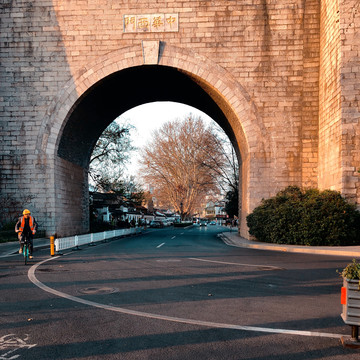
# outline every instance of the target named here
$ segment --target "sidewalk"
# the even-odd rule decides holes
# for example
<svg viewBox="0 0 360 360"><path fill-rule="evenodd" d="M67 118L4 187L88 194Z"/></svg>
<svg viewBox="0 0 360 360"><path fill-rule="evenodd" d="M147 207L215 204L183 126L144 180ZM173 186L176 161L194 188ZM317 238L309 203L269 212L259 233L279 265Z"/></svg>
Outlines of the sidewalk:
<svg viewBox="0 0 360 360"><path fill-rule="evenodd" d="M19 250L20 246L18 241L16 241L12 242L0 243L0 258L6 257L10 255L17 254ZM33 240L34 250L42 248L50 248L50 239L48 238L37 238ZM49 253L50 255L50 251L49 249Z"/></svg>
<svg viewBox="0 0 360 360"><path fill-rule="evenodd" d="M220 234L223 240L227 245L237 247L257 249L265 250L286 252L303 253L312 254L331 255L352 257L356 257L360 258L360 246L337 247L317 246L311 246L288 245L280 244L264 243L256 241L248 240L239 236L239 234L235 231L231 232L225 232Z"/></svg>

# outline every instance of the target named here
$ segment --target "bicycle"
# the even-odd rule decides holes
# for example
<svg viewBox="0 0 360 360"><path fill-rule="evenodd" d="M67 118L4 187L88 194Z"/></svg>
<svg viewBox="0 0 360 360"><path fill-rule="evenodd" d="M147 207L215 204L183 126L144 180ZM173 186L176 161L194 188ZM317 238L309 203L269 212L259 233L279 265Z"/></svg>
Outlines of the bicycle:
<svg viewBox="0 0 360 360"><path fill-rule="evenodd" d="M24 259L24 263L26 266L29 259L29 252L30 242L28 240L27 236L24 237L23 252Z"/></svg>

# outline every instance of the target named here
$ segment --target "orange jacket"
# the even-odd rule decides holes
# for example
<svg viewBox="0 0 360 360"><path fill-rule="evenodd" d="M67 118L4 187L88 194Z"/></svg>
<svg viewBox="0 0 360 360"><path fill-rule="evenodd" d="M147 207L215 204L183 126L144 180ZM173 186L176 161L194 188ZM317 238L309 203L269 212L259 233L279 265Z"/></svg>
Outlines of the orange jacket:
<svg viewBox="0 0 360 360"><path fill-rule="evenodd" d="M15 231L18 232L23 232L25 225L25 217L23 216L21 217L20 217L15 227ZM29 224L32 234L35 234L37 228L37 224L35 218L31 216L29 216Z"/></svg>

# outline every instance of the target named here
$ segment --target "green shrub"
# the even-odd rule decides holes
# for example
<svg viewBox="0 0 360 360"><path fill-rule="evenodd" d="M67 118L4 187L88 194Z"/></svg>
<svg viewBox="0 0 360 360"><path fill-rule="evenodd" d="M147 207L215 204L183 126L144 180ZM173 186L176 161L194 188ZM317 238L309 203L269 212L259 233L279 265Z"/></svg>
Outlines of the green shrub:
<svg viewBox="0 0 360 360"><path fill-rule="evenodd" d="M116 228L108 222L106 222L101 220L97 220L99 221L91 221L90 224L90 233L93 233L107 231L113 230Z"/></svg>
<svg viewBox="0 0 360 360"><path fill-rule="evenodd" d="M352 263L350 263L340 272L338 271L343 278L350 280L360 280L360 263L358 263L357 264L356 259L353 259Z"/></svg>
<svg viewBox="0 0 360 360"><path fill-rule="evenodd" d="M260 241L284 244L293 244L315 246L331 246L356 245L360 244L360 212L356 210L356 206L347 202L338 192L329 190L321 191L315 189L311 189L304 191L295 186L289 186L274 197L262 201L260 205L247 217L247 224L249 228L249 233L254 236Z"/></svg>

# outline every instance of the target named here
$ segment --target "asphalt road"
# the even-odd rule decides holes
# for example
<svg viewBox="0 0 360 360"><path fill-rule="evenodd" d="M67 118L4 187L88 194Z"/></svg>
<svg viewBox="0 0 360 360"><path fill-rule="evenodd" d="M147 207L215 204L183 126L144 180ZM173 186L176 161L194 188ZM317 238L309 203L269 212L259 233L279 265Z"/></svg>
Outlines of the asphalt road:
<svg viewBox="0 0 360 360"><path fill-rule="evenodd" d="M341 279L336 272L347 265L349 258L285 253L236 248L225 245L216 234L225 230L216 226L194 227L186 229L167 228L149 231L143 235L102 243L94 247L86 246L80 251L70 251L63 256L50 258L46 251L37 251L30 266L25 267L19 255L0 260L1 309L0 328L0 359L155 359L232 359L260 360L279 359L322 359L351 360L360 358L360 350L343 348L340 343L340 335L350 335L350 327L344 324L341 318L340 291Z"/></svg>

